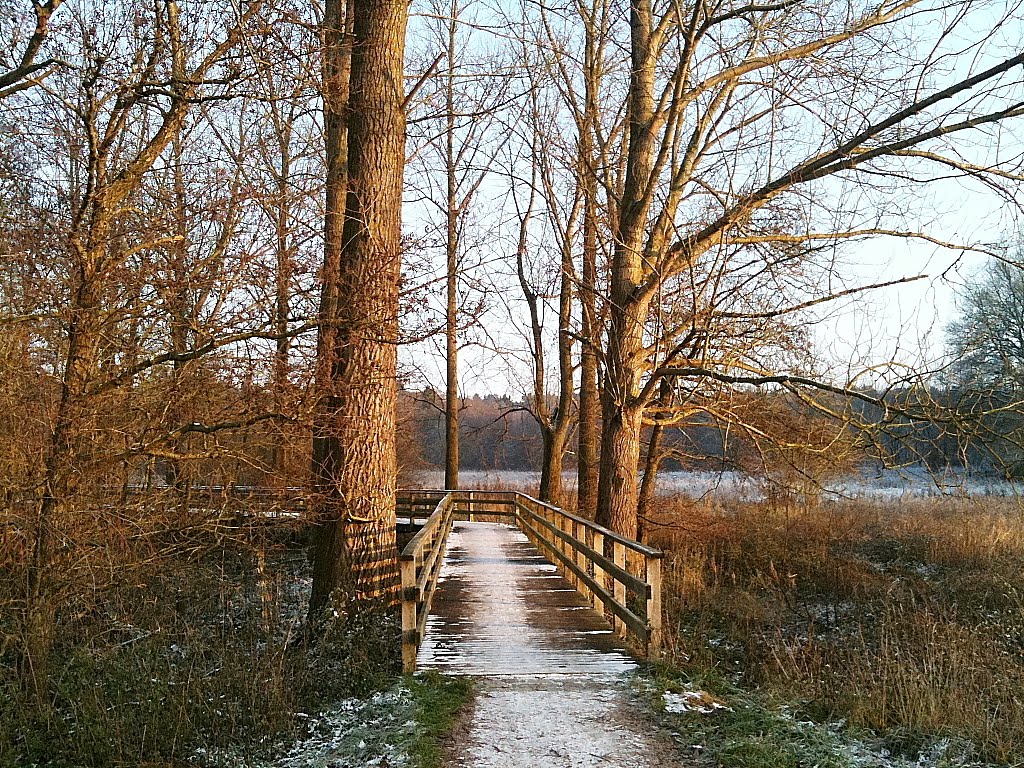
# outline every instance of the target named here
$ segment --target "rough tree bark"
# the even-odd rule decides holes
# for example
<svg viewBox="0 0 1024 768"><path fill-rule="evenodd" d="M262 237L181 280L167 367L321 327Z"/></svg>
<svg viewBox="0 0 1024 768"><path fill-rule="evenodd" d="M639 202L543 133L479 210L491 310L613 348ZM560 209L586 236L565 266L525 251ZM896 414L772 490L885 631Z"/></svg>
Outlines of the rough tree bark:
<svg viewBox="0 0 1024 768"><path fill-rule="evenodd" d="M348 104L340 109L347 115L348 160L344 222L339 241L336 226L340 174L338 154L342 148L337 124L327 138L330 169L325 281L334 285L325 290L325 306L322 310L321 371L327 380L316 419L315 471L317 518L310 617L317 620L335 592L349 607L394 600L398 585L395 515L396 455L395 451L396 357L402 190L405 130L403 67L407 6L399 0L353 0L348 8L352 26ZM335 55L345 57L345 44L336 42L342 28L340 8L330 2L327 15L327 47ZM328 79L325 102L335 98Z"/></svg>
<svg viewBox="0 0 1024 768"><path fill-rule="evenodd" d="M585 86L583 123L579 128L579 172L583 195L583 229L581 283L578 291L581 314L580 382L578 408L577 455L577 513L591 518L596 515L598 502L599 458L601 427L601 407L598 383L598 351L601 345L600 332L601 327L597 313L597 287L598 271L597 222L598 188L593 133L598 117L598 93L600 78L600 60L596 28L598 11L595 4L588 19L584 55Z"/></svg>
<svg viewBox="0 0 1024 768"><path fill-rule="evenodd" d="M658 118L655 108L655 76L657 53L652 44L654 14L650 0L633 0L630 9L631 50L632 63L628 98L629 142L626 170L611 270L610 323L606 357L606 378L602 398L603 430L602 434L597 521L632 539L636 536L638 493L637 475L643 407L636 399L641 383L644 344L643 331L650 302L649 293L636 294L644 276L643 254L648 213L652 202L648 187L654 169Z"/></svg>

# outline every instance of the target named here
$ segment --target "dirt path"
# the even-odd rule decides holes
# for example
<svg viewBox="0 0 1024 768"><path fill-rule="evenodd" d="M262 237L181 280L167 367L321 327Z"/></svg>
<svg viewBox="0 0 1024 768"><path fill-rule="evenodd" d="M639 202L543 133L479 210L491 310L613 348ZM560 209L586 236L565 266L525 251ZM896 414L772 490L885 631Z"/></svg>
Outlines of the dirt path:
<svg viewBox="0 0 1024 768"><path fill-rule="evenodd" d="M683 765L637 713L625 679L636 666L617 641L608 625L515 528L490 523L457 523L450 537L448 551L419 659L420 668L478 676L478 693L472 717L450 764L464 768L658 768Z"/></svg>

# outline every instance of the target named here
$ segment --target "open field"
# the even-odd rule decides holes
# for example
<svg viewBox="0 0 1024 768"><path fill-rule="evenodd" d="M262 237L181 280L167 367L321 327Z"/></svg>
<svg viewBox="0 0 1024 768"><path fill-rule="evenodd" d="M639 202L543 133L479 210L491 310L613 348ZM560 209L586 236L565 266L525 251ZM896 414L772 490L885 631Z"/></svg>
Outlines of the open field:
<svg viewBox="0 0 1024 768"><path fill-rule="evenodd" d="M917 757L940 743L954 746L959 759L1019 765L1024 749L1024 513L1013 499L923 499L898 502L851 501L781 509L740 502L724 507L678 499L660 506L656 525L651 526L651 543L666 550L667 661L695 679L715 678L776 703L798 720L835 723L879 737L891 753Z"/></svg>

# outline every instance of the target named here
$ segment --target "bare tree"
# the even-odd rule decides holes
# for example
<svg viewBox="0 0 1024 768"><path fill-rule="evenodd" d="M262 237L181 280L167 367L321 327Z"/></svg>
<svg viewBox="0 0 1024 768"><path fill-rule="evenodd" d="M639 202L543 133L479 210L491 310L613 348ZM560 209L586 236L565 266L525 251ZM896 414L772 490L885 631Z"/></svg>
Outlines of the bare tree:
<svg viewBox="0 0 1024 768"><path fill-rule="evenodd" d="M585 191L574 171L579 158L573 147L565 148L560 133L557 107L548 103L547 93L538 80L544 77L544 67L530 67L532 80L529 95L530 108L522 113L520 132L527 133L531 179L516 182L516 187L528 187L529 196L524 209L518 212L519 230L516 252L516 274L526 305L529 327L528 349L532 376L532 389L527 398L527 407L540 428L543 446L539 497L544 500L562 504L562 474L564 458L572 429L576 422L574 379L574 351L576 335L573 331L574 304L579 291L574 259L584 213ZM557 326L555 333L555 363L550 373L544 320L549 302L553 302ZM539 268L530 265L530 256L542 258ZM553 371L556 388L549 386L549 374ZM551 261L551 269L545 268L544 261Z"/></svg>
<svg viewBox="0 0 1024 768"><path fill-rule="evenodd" d="M445 488L459 488L460 440L459 414L463 404L460 389L460 352L469 344L470 330L478 327L487 304L479 280L474 275L493 254L488 253L495 228L494 223L481 223L486 216L480 192L494 172L492 166L508 135L498 116L508 109L512 79L500 53L492 51L480 40L486 9L474 0L435 0L426 10L423 26L428 32L427 44L420 54L426 61L411 120L410 150L413 173L410 185L416 199L424 202L424 233L417 241L428 256L435 250L444 252L444 316L445 406Z"/></svg>
<svg viewBox="0 0 1024 768"><path fill-rule="evenodd" d="M603 353L605 369L599 520L628 536L636 533L640 435L645 413L666 377L740 385L833 386L793 371L726 356L708 365L688 353L705 333L702 289L729 275L740 284L752 274L771 277L790 299L767 310L769 316L795 316L812 301L825 301L837 293L826 281L794 283L798 262L803 274L836 275L830 249L840 242L877 235L926 236L916 230L883 220L863 225L867 209L830 208L831 192L848 182L868 190L880 176L926 183L949 171L1000 185L1010 199L1016 170L965 161L947 147L956 136L989 129L1023 114L1014 92L1020 81L1010 75L1024 60L1024 54L1000 59L975 56L968 73L943 85L924 85L942 77L942 43L932 50L910 36L923 16L934 16L947 34L965 27L966 8L948 18L915 2L888 3L865 10L835 6L824 9L800 1L766 5L696 3L691 7L635 0L629 4L631 66L624 105L629 119L622 189L608 218L614 222L615 245L610 278L608 335ZM680 277L687 283L695 315L680 325L656 327L659 296ZM758 308L750 307L736 314L756 320ZM702 282L687 279L693 273L707 275Z"/></svg>
<svg viewBox="0 0 1024 768"><path fill-rule="evenodd" d="M615 188L614 174L607 165L622 124L622 115L604 108L603 100L607 95L608 46L614 44L611 27L614 22L615 8L606 0L581 1L573 5L574 17L578 19L583 55L581 60L568 54L564 42L554 30L551 15L542 16L545 47L551 52L548 70L555 78L564 104L569 111L576 134L576 185L580 191L582 227L576 287L579 309L579 375L577 449L577 511L591 518L597 513L601 424L599 369L603 330L600 275L603 271L602 257L610 240L608 219L602 216L601 187L607 193Z"/></svg>
<svg viewBox="0 0 1024 768"><path fill-rule="evenodd" d="M30 4L33 12L33 28L20 52L12 51L14 62L2 61L0 71L0 100L31 87L41 81L58 62L55 58L47 58L39 60L43 47L50 33L50 20L64 0L46 0L42 2L31 0Z"/></svg>
<svg viewBox="0 0 1024 768"><path fill-rule="evenodd" d="M90 461L96 397L133 378L128 373L97 379L110 363L104 351L112 313L106 308L113 280L132 255L155 245L152 240L130 244L121 237L122 215L150 170L179 133L191 109L203 97L210 78L227 81L221 62L237 45L260 7L255 3L230 21L221 39L188 44L176 2L162 2L153 7L118 7L139 22L131 27L96 29L85 16L77 19L79 38L69 43L77 65L64 73L65 80L48 95L73 130L67 162L72 182L67 200L68 218L63 243L70 275L65 308L66 333L60 377L60 392L44 454L39 497L31 524L33 550L26 578L23 644L18 658L21 678L38 703L45 704L49 682L48 662L55 631L56 600L54 562L75 545L69 533L76 496ZM147 370L149 365L139 364L135 373Z"/></svg>

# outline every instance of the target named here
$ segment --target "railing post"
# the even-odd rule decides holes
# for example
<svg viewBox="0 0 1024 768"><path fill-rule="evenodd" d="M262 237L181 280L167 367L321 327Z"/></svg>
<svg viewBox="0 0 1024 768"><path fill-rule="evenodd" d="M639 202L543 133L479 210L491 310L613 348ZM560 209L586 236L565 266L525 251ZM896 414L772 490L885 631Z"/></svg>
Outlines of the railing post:
<svg viewBox="0 0 1024 768"><path fill-rule="evenodd" d="M560 513L559 517L560 519L559 527L564 533L574 537L574 522ZM575 558L575 552L570 542L564 539L560 539L563 554L570 562L574 562ZM579 590L579 582L574 573L566 566L564 569L564 576L575 589Z"/></svg>
<svg viewBox="0 0 1024 768"><path fill-rule="evenodd" d="M592 540L592 548L597 552L602 555L604 554L604 535L594 530ZM595 560L594 567L594 579L600 587L606 588L605 572ZM594 608L603 612L604 610L604 604L602 598L595 592L593 596L593 604Z"/></svg>
<svg viewBox="0 0 1024 768"><path fill-rule="evenodd" d="M400 562L402 590L402 650L403 670L405 674L415 673L419 638L418 637L417 606L419 595L416 586L416 563L414 558L403 558Z"/></svg>
<svg viewBox="0 0 1024 768"><path fill-rule="evenodd" d="M586 545L586 526L582 523L572 520L573 534L574 541ZM585 573L587 572L587 557L583 551L578 549L576 553L575 561L578 568ZM582 580L577 579L577 589L581 590L585 589L587 593L590 593L591 603L593 600L593 593Z"/></svg>
<svg viewBox="0 0 1024 768"><path fill-rule="evenodd" d="M647 622L649 633L647 652L647 657L653 659L659 657L661 653L662 631L662 612L661 593L662 589L661 556L653 556L647 555L646 560L647 582L650 588L647 603Z"/></svg>
<svg viewBox="0 0 1024 768"><path fill-rule="evenodd" d="M626 567L626 550L625 545L618 541L613 541L613 563L623 569ZM626 585L613 577L613 595L617 604L624 606L626 602ZM621 637L625 637L626 633L626 625L620 617L614 616L614 627L616 636Z"/></svg>
<svg viewBox="0 0 1024 768"><path fill-rule="evenodd" d="M474 505L474 492L470 491L468 494L468 518L469 522L475 522Z"/></svg>

